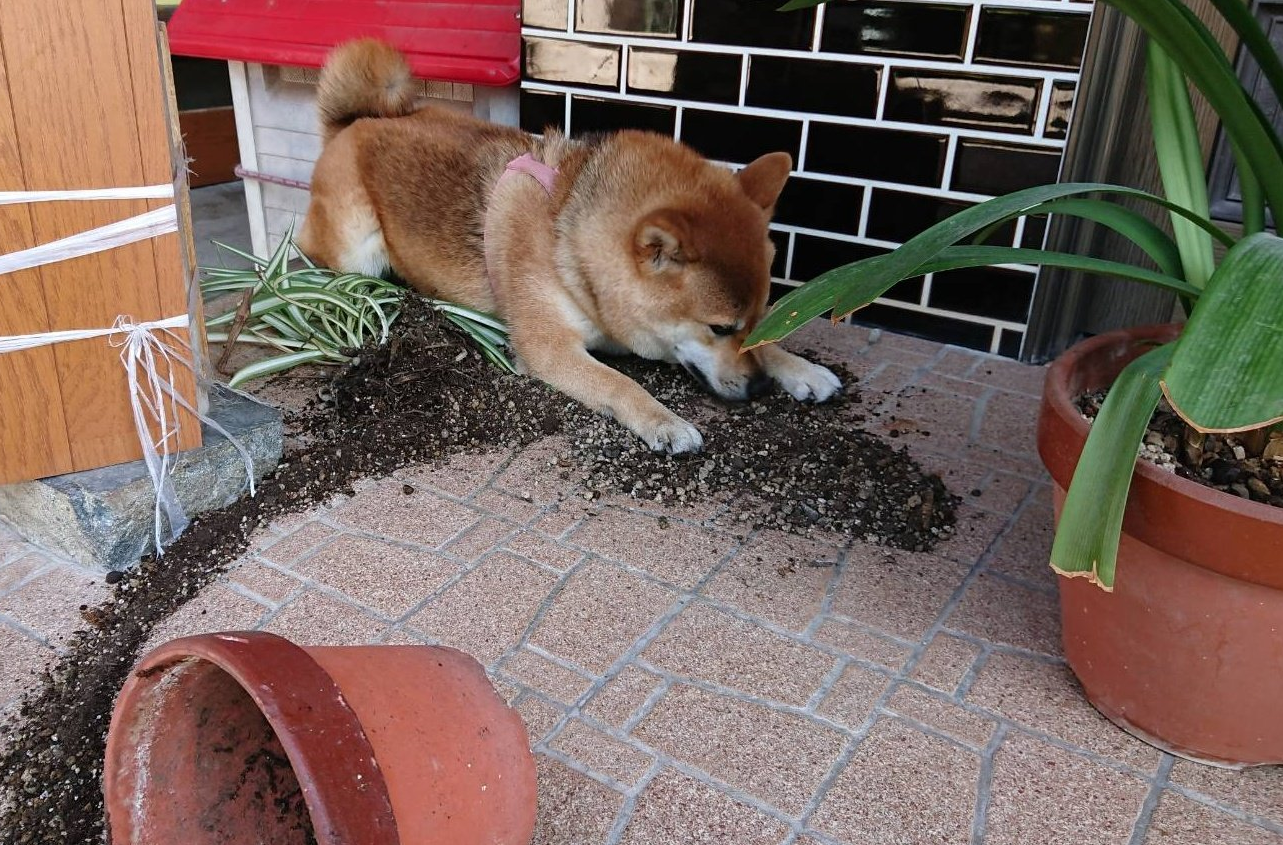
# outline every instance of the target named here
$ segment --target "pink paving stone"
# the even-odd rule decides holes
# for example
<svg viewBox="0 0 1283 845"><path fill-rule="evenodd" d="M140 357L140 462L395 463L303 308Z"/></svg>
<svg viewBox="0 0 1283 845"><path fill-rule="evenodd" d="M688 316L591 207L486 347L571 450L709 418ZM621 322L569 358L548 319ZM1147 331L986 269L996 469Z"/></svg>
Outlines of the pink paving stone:
<svg viewBox="0 0 1283 845"><path fill-rule="evenodd" d="M675 592L611 565L591 560L572 575L547 612L531 637L532 642L595 673L603 673L671 607L677 597Z"/></svg>
<svg viewBox="0 0 1283 845"><path fill-rule="evenodd" d="M808 826L846 845L937 845L964 845L970 841L980 763L978 757L946 741L922 733L896 720L880 719L857 748L824 797Z"/></svg>
<svg viewBox="0 0 1283 845"><path fill-rule="evenodd" d="M502 671L527 687L538 690L550 698L567 706L573 705L591 686L592 680L539 654L523 649L503 662Z"/></svg>
<svg viewBox="0 0 1283 845"><path fill-rule="evenodd" d="M1149 788L1146 782L1020 733L1010 733L995 753L985 845L1028 845L1035 842L1071 845L1126 845Z"/></svg>
<svg viewBox="0 0 1283 845"><path fill-rule="evenodd" d="M626 786L634 786L650 768L654 761L653 757L590 726L579 720L571 720L548 744L549 748L560 752L582 764L593 772L605 775Z"/></svg>
<svg viewBox="0 0 1283 845"><path fill-rule="evenodd" d="M886 676L855 664L849 664L815 711L852 730L861 727L873 712L875 704L891 682Z"/></svg>
<svg viewBox="0 0 1283 845"><path fill-rule="evenodd" d="M658 688L662 682L660 677L634 666L629 665L613 678L605 683L582 708L582 712L589 717L616 728L623 729Z"/></svg>
<svg viewBox="0 0 1283 845"><path fill-rule="evenodd" d="M302 582L280 571L253 560L244 563L230 572L228 577L231 582L253 593L271 605L279 605L304 586Z"/></svg>
<svg viewBox="0 0 1283 845"><path fill-rule="evenodd" d="M1251 768L1238 772L1178 760L1172 770L1170 778L1171 782L1199 792L1227 805L1270 820L1283 827L1283 767L1277 766Z"/></svg>
<svg viewBox="0 0 1283 845"><path fill-rule="evenodd" d="M565 710L536 696L527 693L515 706L525 723L532 748L546 738L565 716Z"/></svg>
<svg viewBox="0 0 1283 845"><path fill-rule="evenodd" d="M156 627L149 637L147 643L140 653L145 653L171 640L183 637L216 632L255 630L270 611L268 607L233 591L224 584L217 583L207 588Z"/></svg>
<svg viewBox="0 0 1283 845"><path fill-rule="evenodd" d="M986 359L979 353L947 346L931 366L931 371L938 374L955 377L964 377Z"/></svg>
<svg viewBox="0 0 1283 845"><path fill-rule="evenodd" d="M637 738L675 758L700 769L715 778L795 816L801 813L839 756L843 741L841 733L805 718L679 683L671 688L633 732Z"/></svg>
<svg viewBox="0 0 1283 845"><path fill-rule="evenodd" d="M317 521L311 521L303 524L279 540L265 547L260 551L260 555L266 559L287 566L337 534L336 529Z"/></svg>
<svg viewBox="0 0 1283 845"><path fill-rule="evenodd" d="M497 554L488 558L449 587L409 620L409 626L426 634L435 640L468 651L484 664L490 664L518 643L556 580L554 576L526 562L505 554Z"/></svg>
<svg viewBox="0 0 1283 845"><path fill-rule="evenodd" d="M605 842L624 800L622 795L559 762L541 755L536 755L537 777L539 784L537 822L532 845L586 845Z"/></svg>
<svg viewBox="0 0 1283 845"><path fill-rule="evenodd" d="M0 593L4 593L15 589L24 581L30 578L42 569L52 566L51 562L41 554L28 554L0 567Z"/></svg>
<svg viewBox="0 0 1283 845"><path fill-rule="evenodd" d="M582 504L572 501L555 504L545 510L543 514L534 520L528 528L535 529L552 538L560 538L576 526L585 516L585 510Z"/></svg>
<svg viewBox="0 0 1283 845"><path fill-rule="evenodd" d="M397 540L433 547L439 546L478 520L478 515L470 509L423 490L407 495L402 492L402 483L393 481L385 481L368 490L359 493L331 515L333 519L353 528Z"/></svg>
<svg viewBox="0 0 1283 845"><path fill-rule="evenodd" d="M787 836L789 829L781 822L691 777L669 770L659 773L640 794L621 840L622 845L721 845L776 845Z"/></svg>
<svg viewBox="0 0 1283 845"><path fill-rule="evenodd" d="M913 383L904 389L903 394L911 398L914 391L924 388L948 394L964 396L970 399L976 399L989 390L988 386L959 377L929 371L924 373L920 373Z"/></svg>
<svg viewBox="0 0 1283 845"><path fill-rule="evenodd" d="M989 397L979 431L979 442L1002 447L1008 451L1030 455L1036 455L1036 422L1039 410L1039 399L1015 393L999 392Z"/></svg>
<svg viewBox="0 0 1283 845"><path fill-rule="evenodd" d="M857 543L850 551L832 603L832 611L890 634L912 640L918 640L936 620L966 574L966 568L954 562L928 554L904 552Z"/></svg>
<svg viewBox="0 0 1283 845"><path fill-rule="evenodd" d="M992 642L1014 646L1054 656L1061 654L1059 605L1055 597L1033 591L982 572L970 585L959 604L946 622L946 626Z"/></svg>
<svg viewBox="0 0 1283 845"><path fill-rule="evenodd" d="M292 566L299 574L340 592L348 598L386 617L397 619L429 596L460 572L459 565L439 555L364 537L344 536L332 542L315 554Z"/></svg>
<svg viewBox="0 0 1283 845"><path fill-rule="evenodd" d="M882 407L875 431L889 437L895 437L899 443L913 447L918 445L933 451L952 451L963 448L969 441L970 422L975 404L974 399L931 389L920 390L915 387L905 394L888 399Z"/></svg>
<svg viewBox="0 0 1283 845"><path fill-rule="evenodd" d="M0 522L0 564L34 549L14 532Z"/></svg>
<svg viewBox="0 0 1283 845"><path fill-rule="evenodd" d="M957 509L953 534L939 543L932 552L938 555L969 565L977 561L994 542L1006 527L1010 519L1009 515L983 509L965 500Z"/></svg>
<svg viewBox="0 0 1283 845"><path fill-rule="evenodd" d="M982 750L990 740L997 724L994 720L969 712L954 702L907 684L902 684L891 697L886 706L888 710L937 730L978 750Z"/></svg>
<svg viewBox="0 0 1283 845"><path fill-rule="evenodd" d="M0 623L0 652L3 656L4 669L0 674L0 711L4 710L8 704L27 688L36 684L38 674L45 664L55 656L53 650L33 639L5 625Z"/></svg>
<svg viewBox="0 0 1283 845"><path fill-rule="evenodd" d="M82 605L94 606L106 599L112 590L100 579L83 570L69 566L54 566L43 570L12 591L0 598L0 612L49 640L52 645L57 645L76 630L88 626L79 612Z"/></svg>
<svg viewBox="0 0 1283 845"><path fill-rule="evenodd" d="M917 365L925 363L926 359L915 356L909 356L900 361L874 361L862 362L868 368L859 373L860 386L863 393L864 400L870 408L877 405L885 398L894 394L918 378Z"/></svg>
<svg viewBox="0 0 1283 845"><path fill-rule="evenodd" d="M1265 829L1169 790L1163 792L1153 815L1144 841L1145 845L1280 845L1283 841L1283 834Z"/></svg>
<svg viewBox="0 0 1283 845"><path fill-rule="evenodd" d="M455 456L439 466L418 466L401 470L395 474L395 478L416 487L426 485L455 498L466 498L484 486L508 458L511 453L505 449L487 453Z"/></svg>
<svg viewBox="0 0 1283 845"><path fill-rule="evenodd" d="M764 531L748 541L740 550L703 589L702 593L754 616L761 617L790 630L801 632L806 629L821 610L823 600L836 572L835 562L841 554L839 549L831 545L775 531Z"/></svg>
<svg viewBox="0 0 1283 845"><path fill-rule="evenodd" d="M1035 397L1041 396L1048 368L1044 366L1033 366L999 358L988 358L969 374L969 378L986 383L998 388Z"/></svg>
<svg viewBox="0 0 1283 845"><path fill-rule="evenodd" d="M646 570L657 577L686 588L692 588L724 557L739 544L733 537L673 520L662 520L644 515L611 509L582 524L569 538L571 542L602 556Z"/></svg>
<svg viewBox="0 0 1283 845"><path fill-rule="evenodd" d="M835 664L834 658L814 648L783 637L753 623L745 621L701 603L692 603L673 619L642 654L643 659L675 675L707 681L754 696L800 707L804 706L821 686Z"/></svg>
<svg viewBox="0 0 1283 845"><path fill-rule="evenodd" d="M445 551L452 555L467 561L475 561L502 545L503 541L515 530L516 526L492 517L486 516L452 541L445 547Z"/></svg>
<svg viewBox="0 0 1283 845"><path fill-rule="evenodd" d="M565 438L551 437L537 442L519 451L509 465L498 475L493 483L494 487L519 495L529 495L532 501L540 505L548 505L557 503L576 486L573 481L560 479L558 473L564 468L557 465L557 460L571 451Z"/></svg>
<svg viewBox="0 0 1283 845"><path fill-rule="evenodd" d="M957 454L964 459L985 464L996 470L1000 470L1038 481L1044 481L1047 477L1046 471L1037 455L1032 452L1015 452L1005 448L996 440L994 444L984 442L971 444Z"/></svg>
<svg viewBox="0 0 1283 845"><path fill-rule="evenodd" d="M563 571L570 568L582 558L582 554L578 550L567 548L546 536L530 529L523 529L506 541L505 548L527 559Z"/></svg>
<svg viewBox="0 0 1283 845"><path fill-rule="evenodd" d="M469 502L473 507L516 524L523 525L531 520L541 512L541 506L531 501L524 500L518 495L490 489L481 491Z"/></svg>
<svg viewBox="0 0 1283 845"><path fill-rule="evenodd" d="M912 679L951 694L955 691L980 654L980 648L971 643L941 632L934 637L911 673Z"/></svg>
<svg viewBox="0 0 1283 845"><path fill-rule="evenodd" d="M826 620L819 627L813 637L814 642L822 643L841 650L849 655L876 663L893 671L898 671L908 658L912 650L909 646L894 641L886 637L873 634L851 623L831 620Z"/></svg>
<svg viewBox="0 0 1283 845"><path fill-rule="evenodd" d="M357 608L319 593L306 593L280 610L264 628L301 646L320 645L363 645L378 642L387 625Z"/></svg>

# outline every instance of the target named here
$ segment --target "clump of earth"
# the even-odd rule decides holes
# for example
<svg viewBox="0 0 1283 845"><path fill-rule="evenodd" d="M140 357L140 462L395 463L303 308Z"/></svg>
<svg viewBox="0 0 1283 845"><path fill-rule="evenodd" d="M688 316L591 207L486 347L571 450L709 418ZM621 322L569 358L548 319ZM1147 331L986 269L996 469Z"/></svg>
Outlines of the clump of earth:
<svg viewBox="0 0 1283 845"><path fill-rule="evenodd" d="M665 506L715 497L730 500L728 517L749 527L762 526L803 534L819 530L908 550L926 550L951 533L957 500L936 476L923 473L907 453L862 430L859 398L846 373L844 393L825 405L802 405L778 393L748 404L727 405L709 397L676 368L631 359L613 362L705 434L705 451L698 455L670 456L651 453L631 433L531 379L501 373L422 300L410 296L388 344L364 352L321 391L324 397L288 416L295 443L278 468L258 485L258 495L198 517L163 556L145 558L133 571L109 575L114 591L102 605L81 610L87 626L70 637L64 652L22 702L4 729L0 755L0 829L7 844L99 843L104 835L101 778L105 737L114 698L153 628L209 584L245 551L253 532L283 515L301 511L350 490L357 479L385 475L404 466L440 462L456 454L519 447L556 434L568 445L548 469L566 479L586 502L617 493Z"/></svg>

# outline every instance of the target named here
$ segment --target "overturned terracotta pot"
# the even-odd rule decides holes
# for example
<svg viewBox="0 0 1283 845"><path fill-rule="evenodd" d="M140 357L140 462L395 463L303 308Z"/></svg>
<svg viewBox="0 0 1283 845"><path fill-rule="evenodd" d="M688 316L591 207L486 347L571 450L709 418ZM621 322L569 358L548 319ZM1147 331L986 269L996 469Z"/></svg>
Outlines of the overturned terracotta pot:
<svg viewBox="0 0 1283 845"><path fill-rule="evenodd" d="M1231 767L1283 763L1283 528L1283 509L1250 501L1189 481L1143 460L1137 462L1125 514L1114 591L1109 594L1083 578L1059 578L1065 655L1092 703L1112 721L1149 743L1189 759ZM1055 498L1058 511L1090 429L1073 403L1076 395L1108 387L1127 364L1158 342L1175 339L1179 326L1156 326L1116 332L1086 340L1065 353L1048 371L1038 430L1039 452L1055 483Z"/></svg>
<svg viewBox="0 0 1283 845"><path fill-rule="evenodd" d="M527 845L533 834L536 804L535 768L523 722L496 694L479 663L459 650L428 646L300 647L273 634L234 631L179 639L158 647L140 662L119 695L108 735L104 773L104 794L111 840L116 845L248 845L252 843L342 845Z"/></svg>

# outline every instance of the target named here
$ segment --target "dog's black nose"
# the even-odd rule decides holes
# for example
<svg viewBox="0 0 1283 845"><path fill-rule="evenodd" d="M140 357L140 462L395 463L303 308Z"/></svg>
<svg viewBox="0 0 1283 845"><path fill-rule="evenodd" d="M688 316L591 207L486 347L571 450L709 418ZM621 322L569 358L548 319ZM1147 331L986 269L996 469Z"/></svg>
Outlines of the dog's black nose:
<svg viewBox="0 0 1283 845"><path fill-rule="evenodd" d="M759 372L752 377L747 386L746 392L749 399L753 399L761 396L769 392L772 388L774 383L772 378L763 372Z"/></svg>

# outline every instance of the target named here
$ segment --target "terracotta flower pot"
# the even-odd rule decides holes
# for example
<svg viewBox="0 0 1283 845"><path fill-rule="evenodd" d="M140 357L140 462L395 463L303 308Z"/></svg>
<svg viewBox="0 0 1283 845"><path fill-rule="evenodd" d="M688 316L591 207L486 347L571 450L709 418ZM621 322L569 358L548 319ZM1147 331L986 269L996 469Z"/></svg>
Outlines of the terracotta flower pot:
<svg viewBox="0 0 1283 845"><path fill-rule="evenodd" d="M1138 461L1128 501L1113 593L1107 593L1082 578L1060 578L1064 653L1092 703L1116 724L1163 750L1204 762L1234 766L1283 763L1283 509L1253 502L1185 480L1146 461ZM1125 365L1147 349L1145 340L1170 340L1179 334L1179 326L1150 326L1102 335L1078 344L1049 368L1038 427L1039 452L1054 481L1058 511L1090 428L1072 403L1076 394L1108 387Z"/></svg>
<svg viewBox="0 0 1283 845"><path fill-rule="evenodd" d="M111 720L104 769L104 791L111 841L117 845L248 845L252 843L342 845L527 845L535 823L535 769L522 719L497 696L479 663L452 648L396 646L302 648L269 633L234 632L191 637L168 642L145 657L124 685Z"/></svg>

